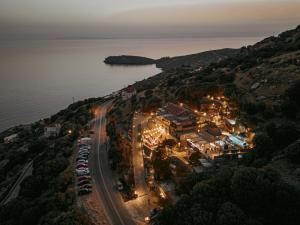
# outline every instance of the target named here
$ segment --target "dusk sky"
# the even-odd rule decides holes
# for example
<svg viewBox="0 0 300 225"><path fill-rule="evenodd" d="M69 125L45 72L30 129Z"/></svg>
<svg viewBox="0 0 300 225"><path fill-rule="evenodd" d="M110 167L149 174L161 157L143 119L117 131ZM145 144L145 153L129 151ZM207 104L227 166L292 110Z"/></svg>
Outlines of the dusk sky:
<svg viewBox="0 0 300 225"><path fill-rule="evenodd" d="M0 38L5 39L18 38L70 38L74 37L85 38L122 38L147 37L151 38L158 37L189 37L242 36L262 36L275 34L286 29L292 28L300 23L300 0L150 0L45 0L0 0Z"/></svg>

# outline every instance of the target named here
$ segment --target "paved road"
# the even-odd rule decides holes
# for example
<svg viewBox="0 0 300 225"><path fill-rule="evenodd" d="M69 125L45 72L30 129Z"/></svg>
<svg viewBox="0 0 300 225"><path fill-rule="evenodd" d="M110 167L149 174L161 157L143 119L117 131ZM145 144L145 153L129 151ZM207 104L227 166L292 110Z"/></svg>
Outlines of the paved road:
<svg viewBox="0 0 300 225"><path fill-rule="evenodd" d="M127 203L127 207L128 206L133 217L138 224L146 224L144 220L149 215L149 211L155 207L151 194L146 182L145 178L144 163L141 144L138 137L140 136L138 126L144 127L147 121L148 117L143 116L139 114L135 114L133 121L132 145L133 160L133 164L135 184L135 190L138 194L138 198Z"/></svg>
<svg viewBox="0 0 300 225"><path fill-rule="evenodd" d="M107 102L102 104L96 112L97 118L95 121L95 127L94 125L95 134L93 146L90 156L90 165L92 176L96 186L97 193L102 202L108 219L111 225L134 225L135 223L128 212L120 194L115 188L115 184L114 175L110 169L109 166L106 147L107 142L106 129L106 121L105 117L107 109L110 106L111 102Z"/></svg>

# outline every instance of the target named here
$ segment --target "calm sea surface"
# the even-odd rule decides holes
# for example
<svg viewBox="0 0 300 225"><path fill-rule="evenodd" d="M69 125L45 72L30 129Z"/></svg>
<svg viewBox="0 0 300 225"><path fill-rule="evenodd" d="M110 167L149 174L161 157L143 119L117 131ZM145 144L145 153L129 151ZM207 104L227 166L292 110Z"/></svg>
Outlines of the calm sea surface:
<svg viewBox="0 0 300 225"><path fill-rule="evenodd" d="M212 38L208 39L204 38L190 39L146 39L138 40L132 39L118 40L114 39L104 40L80 40L26 41L0 41L0 131L15 125L32 122L49 116L64 108L71 103L74 97L75 101L91 97L97 97L105 95L124 87L129 84L154 75L161 71L154 66L116 67L108 66L103 63L104 58L111 55L129 54L157 58L164 56L174 56L200 52L203 51L227 47L231 47L235 48L255 43L262 38Z"/></svg>

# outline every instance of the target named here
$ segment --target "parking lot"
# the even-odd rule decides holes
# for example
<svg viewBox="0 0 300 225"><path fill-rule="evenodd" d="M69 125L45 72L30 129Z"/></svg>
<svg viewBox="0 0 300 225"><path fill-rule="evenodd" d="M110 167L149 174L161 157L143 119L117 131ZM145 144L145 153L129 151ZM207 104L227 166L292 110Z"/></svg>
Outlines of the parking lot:
<svg viewBox="0 0 300 225"><path fill-rule="evenodd" d="M77 145L78 151L76 160L76 164L75 171L77 178L77 191L78 195L84 195L88 194L92 192L92 188L90 172L88 164L89 160L89 156L91 148L91 139L87 137L86 137L79 139Z"/></svg>

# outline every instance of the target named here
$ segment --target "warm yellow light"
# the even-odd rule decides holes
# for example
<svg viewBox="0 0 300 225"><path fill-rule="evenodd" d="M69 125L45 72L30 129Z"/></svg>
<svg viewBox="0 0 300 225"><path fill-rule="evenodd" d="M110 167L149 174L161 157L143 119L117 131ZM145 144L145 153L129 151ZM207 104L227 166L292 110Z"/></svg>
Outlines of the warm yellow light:
<svg viewBox="0 0 300 225"><path fill-rule="evenodd" d="M166 198L166 197L165 193L161 192L160 193L160 197L164 199Z"/></svg>
<svg viewBox="0 0 300 225"><path fill-rule="evenodd" d="M72 130L68 130L68 133L71 134L72 134Z"/></svg>

